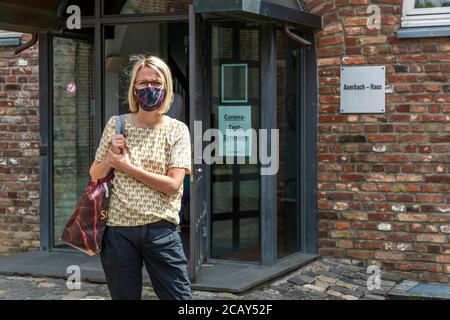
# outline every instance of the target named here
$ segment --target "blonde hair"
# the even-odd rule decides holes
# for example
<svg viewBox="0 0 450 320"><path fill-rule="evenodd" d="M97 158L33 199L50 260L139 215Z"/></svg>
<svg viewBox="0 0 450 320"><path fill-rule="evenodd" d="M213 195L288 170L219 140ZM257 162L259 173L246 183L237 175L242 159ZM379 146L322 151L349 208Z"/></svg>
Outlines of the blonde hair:
<svg viewBox="0 0 450 320"><path fill-rule="evenodd" d="M152 68L158 72L162 78L164 82L163 86L165 89L165 95L164 100L162 106L158 110L159 113L164 114L168 112L172 103L173 97L173 84L171 72L167 64L161 59L155 56L150 55L150 56L139 55L131 57L130 61L133 63L129 88L128 93L128 99L129 107L130 111L134 113L138 112L139 107L135 93L134 87L138 72L143 67L148 67Z"/></svg>

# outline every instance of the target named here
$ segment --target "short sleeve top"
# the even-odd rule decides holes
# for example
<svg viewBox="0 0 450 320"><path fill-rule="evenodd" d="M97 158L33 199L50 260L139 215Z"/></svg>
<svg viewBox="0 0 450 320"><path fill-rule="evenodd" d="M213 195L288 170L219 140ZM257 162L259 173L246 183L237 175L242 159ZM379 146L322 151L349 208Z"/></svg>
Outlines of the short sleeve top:
<svg viewBox="0 0 450 320"><path fill-rule="evenodd" d="M128 135L126 139L126 148L131 163L150 172L165 176L171 167L184 168L187 175L191 174L192 165L191 160L191 146L189 129L184 123L166 115L166 122L160 127L152 129L135 127L127 114L125 118L125 129ZM165 194L153 189L129 175L119 171L115 171L107 222L107 226L138 226L156 222L163 219L179 225L179 211L181 207L181 200L183 193L183 184L177 193L172 195ZM116 116L112 116L108 121L103 132L101 140L95 156L96 161L101 161L105 159L109 148L112 135L117 133Z"/></svg>

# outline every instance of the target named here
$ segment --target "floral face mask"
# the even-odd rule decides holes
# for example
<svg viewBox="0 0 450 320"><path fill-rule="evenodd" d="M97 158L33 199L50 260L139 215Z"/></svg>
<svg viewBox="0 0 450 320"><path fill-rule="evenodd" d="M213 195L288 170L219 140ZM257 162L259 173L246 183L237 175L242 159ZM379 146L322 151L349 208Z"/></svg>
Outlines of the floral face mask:
<svg viewBox="0 0 450 320"><path fill-rule="evenodd" d="M136 89L136 95L139 106L144 110L150 112L156 110L162 106L164 100L165 94L165 89L157 87L147 87L140 89Z"/></svg>

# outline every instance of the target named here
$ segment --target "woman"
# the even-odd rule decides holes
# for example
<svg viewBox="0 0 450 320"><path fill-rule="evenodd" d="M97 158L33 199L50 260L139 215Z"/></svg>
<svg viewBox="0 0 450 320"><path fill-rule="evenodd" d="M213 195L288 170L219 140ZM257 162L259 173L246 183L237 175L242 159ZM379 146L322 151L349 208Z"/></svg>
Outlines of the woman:
<svg viewBox="0 0 450 320"><path fill-rule="evenodd" d="M130 112L125 119L125 136L116 134L116 115L110 118L104 130L90 173L92 179L96 180L105 176L113 169L115 174L107 223L100 256L112 299L141 299L142 289L142 268L144 263L149 274L155 292L160 299L191 299L191 290L187 272L187 263L178 230L179 218L184 177L191 174L191 155L190 136L187 125L164 114L169 110L173 97L172 77L168 67L162 60L154 56L145 57L141 56L136 60L132 69L128 98Z"/></svg>

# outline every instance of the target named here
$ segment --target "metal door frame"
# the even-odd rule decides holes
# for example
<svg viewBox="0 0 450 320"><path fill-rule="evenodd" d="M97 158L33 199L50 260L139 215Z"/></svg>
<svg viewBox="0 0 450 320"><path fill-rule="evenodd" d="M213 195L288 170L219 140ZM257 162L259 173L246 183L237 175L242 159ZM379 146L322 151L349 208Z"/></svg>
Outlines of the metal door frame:
<svg viewBox="0 0 450 320"><path fill-rule="evenodd" d="M53 116L54 105L53 98L53 41L54 37L78 40L92 41L93 49L92 63L94 69L95 45L95 40L91 37L69 33L61 34L53 32L39 33L39 81L40 85L39 102L40 148L39 146L40 164L40 190L47 190L45 198L41 191L40 202L40 247L41 251L51 251L72 252L75 250L67 246L68 247L55 247L54 242L55 237L54 232L54 185L53 180L54 166L53 131L54 127ZM91 84L95 86L95 81Z"/></svg>
<svg viewBox="0 0 450 320"><path fill-rule="evenodd" d="M202 155L204 146L203 137L203 130L208 129L203 127L206 123L209 127L210 119L209 109L205 107L209 97L209 86L208 81L203 81L204 77L207 77L206 58L206 44L201 40L205 38L206 28L205 27L206 23L200 14L195 13L193 5L189 5L189 56L190 106L189 123L191 138L193 169L190 181L190 242L189 275L192 281L195 279L203 263L208 259L210 250L209 245L210 233L209 226L210 212L209 208L210 200L207 190L210 190L210 166L204 164ZM194 124L197 119L202 120L202 130L199 137L195 135ZM195 146L201 144L201 153L200 158L196 158Z"/></svg>

